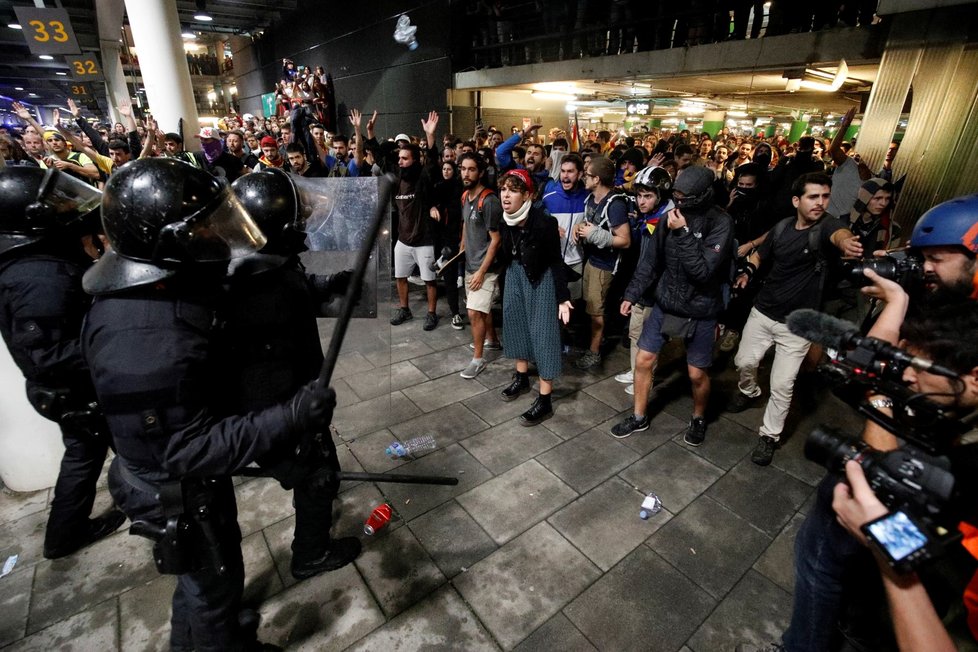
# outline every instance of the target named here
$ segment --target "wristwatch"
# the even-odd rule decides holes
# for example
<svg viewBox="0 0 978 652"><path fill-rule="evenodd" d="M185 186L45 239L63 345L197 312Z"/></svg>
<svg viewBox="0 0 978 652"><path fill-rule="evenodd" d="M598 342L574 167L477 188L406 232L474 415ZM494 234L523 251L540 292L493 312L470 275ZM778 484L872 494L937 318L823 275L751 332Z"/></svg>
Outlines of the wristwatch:
<svg viewBox="0 0 978 652"><path fill-rule="evenodd" d="M884 408L889 409L893 407L893 402L890 398L880 397L878 398L874 398L869 401L869 404L875 409L882 409Z"/></svg>

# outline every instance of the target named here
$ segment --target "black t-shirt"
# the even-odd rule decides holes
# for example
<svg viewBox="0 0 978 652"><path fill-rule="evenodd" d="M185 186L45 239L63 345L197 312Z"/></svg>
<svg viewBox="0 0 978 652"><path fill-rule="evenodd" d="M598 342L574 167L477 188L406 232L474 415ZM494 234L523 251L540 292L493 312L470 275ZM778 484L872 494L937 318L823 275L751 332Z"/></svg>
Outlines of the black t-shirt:
<svg viewBox="0 0 978 652"><path fill-rule="evenodd" d="M837 218L827 215L815 226L800 230L795 228L795 218L775 237L776 225L758 251L763 263L771 263L771 268L755 301L755 307L763 314L771 319L783 323L792 311L804 308L819 309L821 301L819 287L821 274L816 272L817 252L809 250L810 228L820 228L819 241L825 263L822 273L828 273L828 261L838 257L838 249L831 243L831 236L837 231L847 227Z"/></svg>

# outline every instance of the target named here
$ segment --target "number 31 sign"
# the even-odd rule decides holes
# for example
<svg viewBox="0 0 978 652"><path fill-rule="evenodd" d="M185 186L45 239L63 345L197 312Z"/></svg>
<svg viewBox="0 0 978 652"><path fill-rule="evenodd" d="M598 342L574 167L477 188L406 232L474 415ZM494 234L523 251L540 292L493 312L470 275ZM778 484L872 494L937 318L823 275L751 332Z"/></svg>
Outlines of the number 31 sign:
<svg viewBox="0 0 978 652"><path fill-rule="evenodd" d="M80 50L70 23L67 11L63 9L23 7L14 7L14 11L21 26L31 53L36 55L49 54L79 54Z"/></svg>

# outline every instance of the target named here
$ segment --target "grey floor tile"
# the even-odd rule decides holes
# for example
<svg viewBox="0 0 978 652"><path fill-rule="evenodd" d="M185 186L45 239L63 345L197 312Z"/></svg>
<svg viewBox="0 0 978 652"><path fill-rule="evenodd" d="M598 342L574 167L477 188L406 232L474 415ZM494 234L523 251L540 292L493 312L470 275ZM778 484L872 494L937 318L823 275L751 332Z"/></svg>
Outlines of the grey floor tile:
<svg viewBox="0 0 978 652"><path fill-rule="evenodd" d="M402 527L377 537L368 543L355 563L388 618L395 616L423 598L445 583L446 578L427 554L409 528Z"/></svg>
<svg viewBox="0 0 978 652"><path fill-rule="evenodd" d="M802 504L814 490L811 486L773 467L759 467L746 458L736 466L709 490L709 495L762 530L773 536L785 525Z"/></svg>
<svg viewBox="0 0 978 652"><path fill-rule="evenodd" d="M740 643L754 643L759 645L780 641L790 618L791 596L758 573L750 571L702 624L687 644L695 652L712 652L718 650L732 650Z"/></svg>
<svg viewBox="0 0 978 652"><path fill-rule="evenodd" d="M536 459L578 492L582 493L602 482L639 458L639 454L612 437L597 430L589 430L537 456Z"/></svg>
<svg viewBox="0 0 978 652"><path fill-rule="evenodd" d="M292 502L293 493L282 488L278 481L272 478L255 478L236 486L235 491L238 507L238 521L242 531L242 536L247 536L287 517L294 513Z"/></svg>
<svg viewBox="0 0 978 652"><path fill-rule="evenodd" d="M419 409L399 391L382 396L336 410L334 415L333 424L342 438L347 439L367 433L371 433L393 424L405 421L421 413Z"/></svg>
<svg viewBox="0 0 978 652"><path fill-rule="evenodd" d="M577 497L577 493L534 460L530 460L459 496L457 500L466 510L498 544L502 544L531 527Z"/></svg>
<svg viewBox="0 0 978 652"><path fill-rule="evenodd" d="M461 403L453 403L445 407L400 423L392 424L390 429L397 439L402 441L415 437L428 434L432 435L441 448L447 446L450 442L464 439L489 427L489 425Z"/></svg>
<svg viewBox="0 0 978 652"><path fill-rule="evenodd" d="M171 607L172 597L176 584L176 576L168 575L161 575L149 582L123 593L119 597L120 636L121 648L126 651L165 652L169 651Z"/></svg>
<svg viewBox="0 0 978 652"><path fill-rule="evenodd" d="M0 560L4 560L13 555L18 555L18 567L25 568L43 560L43 540L49 511L43 511L30 513L0 527Z"/></svg>
<svg viewBox="0 0 978 652"><path fill-rule="evenodd" d="M452 649L476 652L499 650L491 638L456 592L450 585L446 585L370 634L350 648L347 652L372 652L378 650L445 650Z"/></svg>
<svg viewBox="0 0 978 652"><path fill-rule="evenodd" d="M853 422L852 416L856 414L850 407L833 398L818 413L807 418L795 426L789 436L782 438L779 448L771 465L813 486L818 484L827 472L824 467L806 458L804 451L805 442L812 431L821 423L826 423L855 435L861 432L863 425L862 421Z"/></svg>
<svg viewBox="0 0 978 652"><path fill-rule="evenodd" d="M37 565L28 628L28 632L35 632L104 601L107 596L112 596L149 581L158 575L152 559L150 542L144 538L132 536L120 531L66 558L43 562Z"/></svg>
<svg viewBox="0 0 978 652"><path fill-rule="evenodd" d="M335 390L337 399L337 407L345 407L359 402L363 399L354 392L346 380L337 378L330 381L330 386Z"/></svg>
<svg viewBox="0 0 978 652"><path fill-rule="evenodd" d="M246 577L243 598L244 603L257 605L271 596L281 592L284 586L279 574L263 533L259 531L243 538L241 544L242 554Z"/></svg>
<svg viewBox="0 0 978 652"><path fill-rule="evenodd" d="M645 521L638 514L644 496L616 476L588 492L549 518L548 522L569 540L593 562L604 571L608 570L642 543L669 520L671 515L664 510Z"/></svg>
<svg viewBox="0 0 978 652"><path fill-rule="evenodd" d="M757 434L723 417L708 422L705 442L697 447L689 447L688 450L706 459L715 465L723 469L728 470L734 466L751 451L757 442ZM685 429L672 438L678 443L682 444Z"/></svg>
<svg viewBox="0 0 978 652"><path fill-rule="evenodd" d="M403 389L403 394L418 406L423 412L428 413L453 403L476 395L485 392L487 388L480 384L477 379L465 380L457 374L450 374L442 377Z"/></svg>
<svg viewBox="0 0 978 652"><path fill-rule="evenodd" d="M796 514L752 567L786 591L792 592L794 587L794 546L796 535L804 519L804 515Z"/></svg>
<svg viewBox="0 0 978 652"><path fill-rule="evenodd" d="M679 432L685 432L688 422L682 421L671 415L664 412L659 412L652 415L649 429L634 433L628 437L619 440L622 444L643 455L659 447L668 441ZM629 409L600 424L596 429L610 435L612 427L634 413Z"/></svg>
<svg viewBox="0 0 978 652"><path fill-rule="evenodd" d="M501 473L528 460L561 443L561 439L548 430L539 426L525 427L516 419L512 419L468 438L459 443L494 474Z"/></svg>
<svg viewBox="0 0 978 652"><path fill-rule="evenodd" d="M367 353L365 357L375 366L380 367L394 364L431 353L435 350L417 338L399 341L391 344L389 350L383 350Z"/></svg>
<svg viewBox="0 0 978 652"><path fill-rule="evenodd" d="M452 500L411 521L408 525L419 541L447 578L453 578L496 550L497 546L492 540L458 503Z"/></svg>
<svg viewBox="0 0 978 652"><path fill-rule="evenodd" d="M716 603L710 596L648 548L642 545L574 600L563 612L576 627L600 650L659 652L675 652L694 631L713 609Z"/></svg>
<svg viewBox="0 0 978 652"><path fill-rule="evenodd" d="M353 438L346 444L353 456L366 472L375 473L383 473L405 465L411 461L405 458L391 458L386 455L386 448L399 439L388 428Z"/></svg>
<svg viewBox="0 0 978 652"><path fill-rule="evenodd" d="M472 351L463 343L445 350L436 350L436 352L411 359L411 363L428 377L434 379L450 374L458 375L467 365L472 358Z"/></svg>
<svg viewBox="0 0 978 652"><path fill-rule="evenodd" d="M353 351L354 352L344 353L338 356L332 378L339 379L351 375L360 373L373 368L373 364L359 352Z"/></svg>
<svg viewBox="0 0 978 652"><path fill-rule="evenodd" d="M723 475L723 471L717 467L674 443L670 442L655 450L619 474L624 479L644 493L653 492L658 495L666 509L673 513L677 513L688 505L718 479Z"/></svg>
<svg viewBox="0 0 978 652"><path fill-rule="evenodd" d="M549 652L558 650L562 652L598 652L595 648L573 624L562 613L558 613L536 630L515 648L515 652Z"/></svg>
<svg viewBox="0 0 978 652"><path fill-rule="evenodd" d="M715 598L722 598L736 583L770 543L771 539L728 509L706 496L701 496L671 520L649 539L648 545L660 555Z"/></svg>
<svg viewBox="0 0 978 652"><path fill-rule="evenodd" d="M26 566L0 579L0 635L0 647L22 638L26 632L30 597L34 574L34 567Z"/></svg>
<svg viewBox="0 0 978 652"><path fill-rule="evenodd" d="M119 622L117 601L114 597L83 610L79 609L74 615L52 625L4 649L10 652L49 652L53 650L68 652L88 652L94 650L109 652L120 650L118 639Z"/></svg>
<svg viewBox="0 0 978 652"><path fill-rule="evenodd" d="M609 406L617 412L632 410L634 406L634 397L625 392L626 385L615 381L613 376L597 383L586 386L583 391Z"/></svg>
<svg viewBox="0 0 978 652"><path fill-rule="evenodd" d="M484 359L489 363L487 367L477 378L482 385L495 389L500 389L508 385L512 382L515 369L513 360L503 357L500 352L488 352L484 351Z"/></svg>
<svg viewBox="0 0 978 652"><path fill-rule="evenodd" d="M4 487L0 492L0 524L6 524L20 519L25 516L45 510L48 505L48 489L29 492L15 492Z"/></svg>
<svg viewBox="0 0 978 652"><path fill-rule="evenodd" d="M385 622L384 617L354 565L350 564L338 570L311 578L288 588L261 605L262 622L258 634L261 641L296 650L342 650Z"/></svg>
<svg viewBox="0 0 978 652"><path fill-rule="evenodd" d="M401 517L408 521L461 494L489 479L493 475L458 444L453 444L444 449L436 451L397 469L396 473L425 476L439 476L456 477L459 481L457 486L395 483L378 483L378 487Z"/></svg>
<svg viewBox="0 0 978 652"><path fill-rule="evenodd" d="M463 401L464 405L484 421L494 426L519 416L528 409L537 396L535 390L523 395L515 400L507 402L502 400L498 389L492 389Z"/></svg>
<svg viewBox="0 0 978 652"><path fill-rule="evenodd" d="M548 429L564 439L569 439L592 427L614 416L618 412L599 400L583 392L576 392L568 396L553 400L554 416L542 424Z"/></svg>
<svg viewBox="0 0 978 652"><path fill-rule="evenodd" d="M455 586L466 601L505 649L510 649L549 619L600 575L600 571L548 524L541 523L510 542L454 580Z"/></svg>
<svg viewBox="0 0 978 652"><path fill-rule="evenodd" d="M395 391L420 384L428 380L428 377L407 360L386 366L378 367L370 370L346 377L345 381L360 400L366 400Z"/></svg>

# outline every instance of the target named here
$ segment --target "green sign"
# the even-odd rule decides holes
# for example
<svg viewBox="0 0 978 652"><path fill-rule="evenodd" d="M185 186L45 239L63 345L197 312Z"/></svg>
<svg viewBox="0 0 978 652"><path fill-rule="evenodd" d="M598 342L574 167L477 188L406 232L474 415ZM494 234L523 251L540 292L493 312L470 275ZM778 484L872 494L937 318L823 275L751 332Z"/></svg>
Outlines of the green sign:
<svg viewBox="0 0 978 652"><path fill-rule="evenodd" d="M264 116L274 116L276 113L276 93L266 93L261 96L261 99Z"/></svg>

